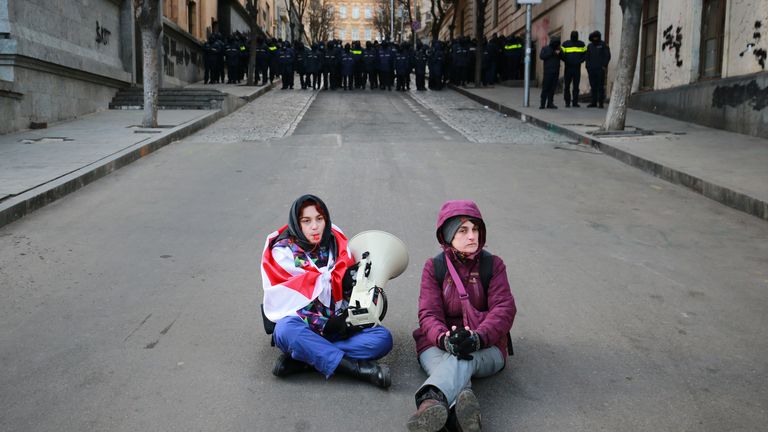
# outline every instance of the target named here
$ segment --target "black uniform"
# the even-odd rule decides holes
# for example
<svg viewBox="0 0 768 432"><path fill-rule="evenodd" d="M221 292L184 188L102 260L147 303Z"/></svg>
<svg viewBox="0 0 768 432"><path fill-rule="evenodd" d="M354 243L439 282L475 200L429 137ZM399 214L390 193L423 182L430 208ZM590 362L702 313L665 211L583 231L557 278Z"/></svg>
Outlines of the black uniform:
<svg viewBox="0 0 768 432"><path fill-rule="evenodd" d="M433 40L431 51L429 55L428 65L429 69L429 88L432 90L442 90L445 56L445 52L443 48L443 44L438 40Z"/></svg>
<svg viewBox="0 0 768 432"><path fill-rule="evenodd" d="M523 58L523 46L519 38L515 36L509 36L506 40L506 42L502 49L502 57L503 61L502 74L502 79L507 80L517 80L521 79L521 65Z"/></svg>
<svg viewBox="0 0 768 432"><path fill-rule="evenodd" d="M387 89L391 91L392 87L394 64L394 56L388 44L383 44L379 50L378 59L379 84L379 88L383 90Z"/></svg>
<svg viewBox="0 0 768 432"><path fill-rule="evenodd" d="M354 73L355 58L353 53L351 52L349 44L347 44L342 52L340 60L341 64L341 74L342 82L341 87L345 90L352 90L354 85L353 81Z"/></svg>
<svg viewBox="0 0 768 432"><path fill-rule="evenodd" d="M420 42L414 55L414 63L415 77L416 87L418 91L422 91L426 90L425 83L425 79L427 63L428 60L426 47L422 46Z"/></svg>
<svg viewBox="0 0 768 432"><path fill-rule="evenodd" d="M282 89L293 89L294 85L294 52L287 42L286 42L283 48L278 51L279 64L282 78Z"/></svg>
<svg viewBox="0 0 768 432"><path fill-rule="evenodd" d="M395 55L394 65L397 78L396 89L398 91L406 91L406 81L410 81L411 60L406 48L401 46L399 50Z"/></svg>
<svg viewBox="0 0 768 432"><path fill-rule="evenodd" d="M314 45L311 51L308 52L305 59L307 78L308 82L311 76L311 85L312 89L319 89L321 84L320 80L322 67L322 54L317 45Z"/></svg>
<svg viewBox="0 0 768 432"><path fill-rule="evenodd" d="M555 38L550 41L549 45L543 47L540 53L540 57L543 61L544 75L542 85L541 102L540 108L557 108L553 102L554 95L559 77L561 54L560 40Z"/></svg>
<svg viewBox="0 0 768 432"><path fill-rule="evenodd" d="M214 45L214 41L212 37L209 37L208 41L203 45L204 55L204 83L207 84L216 82L215 71L215 65L217 56Z"/></svg>
<svg viewBox="0 0 768 432"><path fill-rule="evenodd" d="M239 43L235 39L230 37L230 39L227 45L224 53L226 58L227 70L227 83L230 84L237 83L239 75L240 57Z"/></svg>
<svg viewBox="0 0 768 432"><path fill-rule="evenodd" d="M335 49L331 43L329 43L325 50L322 63L323 85L323 89L328 90L328 89L335 90L336 86L335 80L331 79L334 77L334 71L338 60Z"/></svg>
<svg viewBox="0 0 768 432"><path fill-rule="evenodd" d="M601 33L598 31L593 31L589 37L590 43L587 48L586 55L586 66L589 77L591 92L591 103L587 106L592 107L599 106L601 109L604 105L605 95L605 83L607 67L611 57L610 50L606 43L601 40Z"/></svg>
<svg viewBox="0 0 768 432"><path fill-rule="evenodd" d="M377 56L377 51L370 42L366 42L366 48L363 54L363 62L364 70L370 84L370 88L374 89L378 87L378 83L376 70Z"/></svg>
<svg viewBox="0 0 768 432"><path fill-rule="evenodd" d="M254 83L258 84L261 78L263 86L267 83L268 79L269 56L266 45L262 39L258 37L255 52L255 72Z"/></svg>
<svg viewBox="0 0 768 432"><path fill-rule="evenodd" d="M579 89L581 74L581 65L584 61L587 48L584 43L578 39L578 32L572 30L570 39L562 44L562 57L564 64L564 98L566 107L570 106L572 101L574 107L579 107L578 103L580 90Z"/></svg>

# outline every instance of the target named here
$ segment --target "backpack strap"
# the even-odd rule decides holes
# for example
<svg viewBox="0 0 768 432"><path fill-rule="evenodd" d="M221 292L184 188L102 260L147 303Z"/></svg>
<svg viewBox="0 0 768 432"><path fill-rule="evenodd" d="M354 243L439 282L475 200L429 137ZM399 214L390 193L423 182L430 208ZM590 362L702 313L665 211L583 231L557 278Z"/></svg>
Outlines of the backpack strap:
<svg viewBox="0 0 768 432"><path fill-rule="evenodd" d="M492 277L493 255L484 249L481 251L480 262L480 277L482 285L486 293L490 285L490 281ZM447 267L445 259L445 254L441 252L432 258L435 277L438 283L438 286L442 288L446 273L447 273Z"/></svg>
<svg viewBox="0 0 768 432"><path fill-rule="evenodd" d="M442 289L445 276L447 272L447 267L444 254L442 251L432 258L435 278L438 283L438 287Z"/></svg>

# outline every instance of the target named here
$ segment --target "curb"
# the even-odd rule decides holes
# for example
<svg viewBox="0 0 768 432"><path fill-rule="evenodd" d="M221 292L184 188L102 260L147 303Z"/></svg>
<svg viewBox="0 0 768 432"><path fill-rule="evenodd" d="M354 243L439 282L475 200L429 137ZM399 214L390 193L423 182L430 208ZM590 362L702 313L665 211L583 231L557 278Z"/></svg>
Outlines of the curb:
<svg viewBox="0 0 768 432"><path fill-rule="evenodd" d="M626 164L644 171L669 182L684 186L706 197L732 208L764 220L768 221L768 202L758 199L724 186L718 185L701 178L630 153L589 136L574 131L557 124L534 117L472 93L464 89L449 85L451 89L471 99L497 111L549 131L563 135L576 140L581 144L589 145L614 158Z"/></svg>
<svg viewBox="0 0 768 432"><path fill-rule="evenodd" d="M0 204L0 227L4 226L73 192L167 145L191 135L233 112L274 88L273 83L261 88L251 95L243 97L235 97L235 106L230 109L224 108L182 124L165 136L136 144L95 162L7 200Z"/></svg>

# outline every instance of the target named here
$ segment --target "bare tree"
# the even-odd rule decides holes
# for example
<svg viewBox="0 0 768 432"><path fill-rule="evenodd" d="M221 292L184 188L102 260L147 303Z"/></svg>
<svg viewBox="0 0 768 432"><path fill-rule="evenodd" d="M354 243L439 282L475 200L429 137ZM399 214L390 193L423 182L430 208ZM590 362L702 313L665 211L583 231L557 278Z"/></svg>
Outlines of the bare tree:
<svg viewBox="0 0 768 432"><path fill-rule="evenodd" d="M335 24L335 15L330 0L309 0L307 10L309 22L309 38L312 44L328 40L332 37Z"/></svg>
<svg viewBox="0 0 768 432"><path fill-rule="evenodd" d="M306 32L304 26L304 17L309 6L310 0L292 0L294 4L294 10L297 20L299 28L299 37L307 37Z"/></svg>
<svg viewBox="0 0 768 432"><path fill-rule="evenodd" d="M373 18L373 24L381 37L389 40L394 41L394 35L391 34L390 21L393 12L390 6L390 0L378 0L376 3L376 13ZM402 19L395 14L395 18L394 25L395 29L402 27Z"/></svg>
<svg viewBox="0 0 768 432"><path fill-rule="evenodd" d="M454 32L457 18L460 12L463 14L463 8L462 11L458 11L459 1L460 0L454 0L453 3L453 8L451 20L451 24L449 26L449 38L452 42L454 38Z"/></svg>
<svg viewBox="0 0 768 432"><path fill-rule="evenodd" d="M626 119L627 106L631 92L631 87L635 72L639 43L640 24L643 0L620 0L620 5L623 14L619 61L618 62L617 75L612 90L603 130L609 131L624 130Z"/></svg>
<svg viewBox="0 0 768 432"><path fill-rule="evenodd" d="M139 27L142 42L143 82L144 115L141 126L148 128L154 128L158 127L157 117L160 75L159 52L160 40L162 33L162 13L159 0L133 0L136 21Z"/></svg>
<svg viewBox="0 0 768 432"><path fill-rule="evenodd" d="M411 0L396 0L404 9L407 13L407 17L406 24L407 22L411 31L411 44L415 43L415 31L413 28L413 15L411 5ZM401 38L400 42L402 42L403 35L401 33ZM405 20L406 16L403 16L402 19Z"/></svg>
<svg viewBox="0 0 768 432"><path fill-rule="evenodd" d="M442 27L447 16L447 9L455 0L431 0L431 8L430 12L432 16L432 22L430 32L433 40L439 39L440 30Z"/></svg>

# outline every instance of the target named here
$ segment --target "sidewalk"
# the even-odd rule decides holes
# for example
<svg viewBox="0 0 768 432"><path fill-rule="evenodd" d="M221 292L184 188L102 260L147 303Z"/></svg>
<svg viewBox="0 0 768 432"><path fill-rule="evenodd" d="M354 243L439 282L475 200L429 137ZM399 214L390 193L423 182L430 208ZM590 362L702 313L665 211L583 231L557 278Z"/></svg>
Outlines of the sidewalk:
<svg viewBox="0 0 768 432"><path fill-rule="evenodd" d="M0 226L5 225L27 214L172 142L190 135L232 112L271 89L271 86L213 85L193 84L192 88L216 89L228 95L221 110L158 110L158 128L148 129L140 127L143 116L142 110L108 110L92 114L70 121L54 124L45 129L23 131L0 136Z"/></svg>
<svg viewBox="0 0 768 432"><path fill-rule="evenodd" d="M627 117L627 134L611 135L592 135L604 122L607 109L587 108L584 102L580 108L565 108L562 95L557 93L555 103L560 109L539 109L540 88L530 88L530 108L523 107L524 89L498 85L492 88L451 88L488 107L549 130L569 136L583 144L590 145L623 162L674 183L683 185L709 198L762 219L768 220L768 140L706 127L636 110L628 110Z"/></svg>

